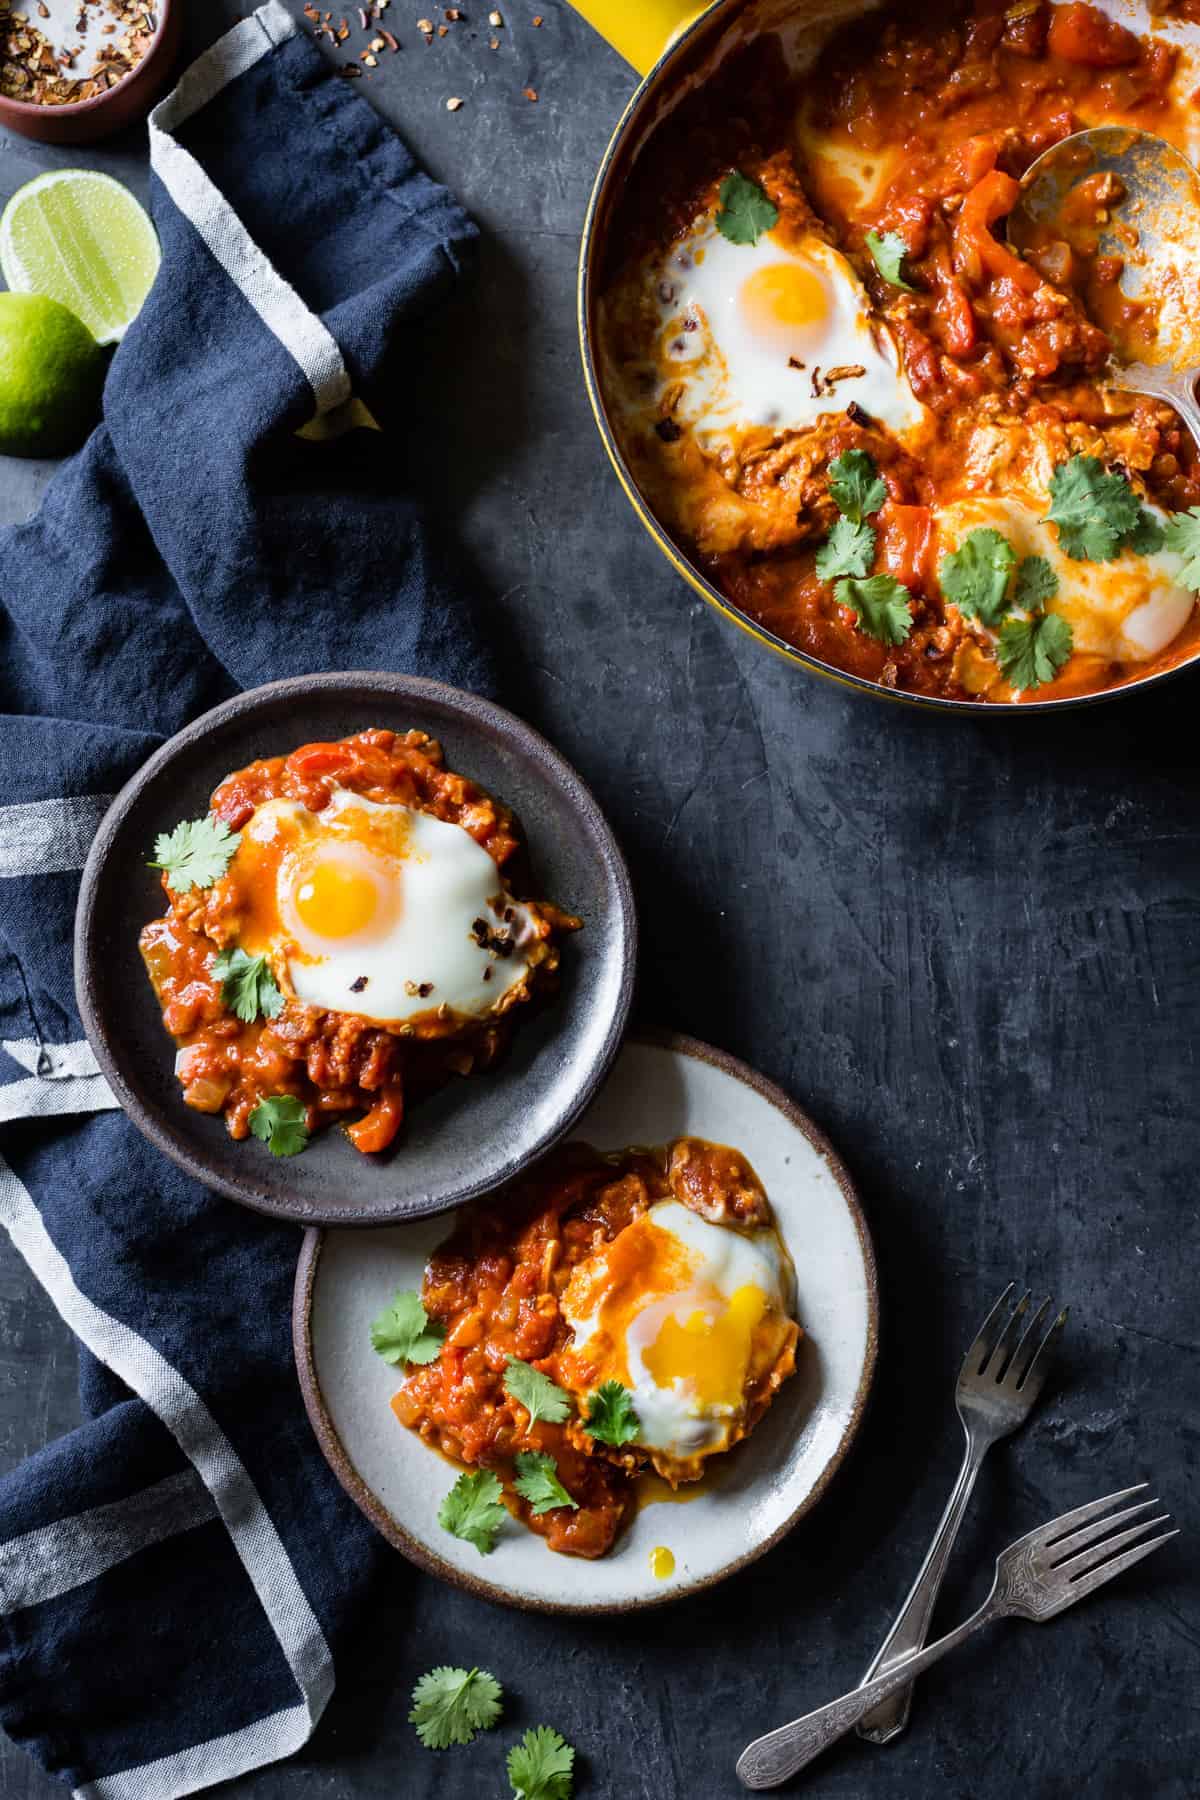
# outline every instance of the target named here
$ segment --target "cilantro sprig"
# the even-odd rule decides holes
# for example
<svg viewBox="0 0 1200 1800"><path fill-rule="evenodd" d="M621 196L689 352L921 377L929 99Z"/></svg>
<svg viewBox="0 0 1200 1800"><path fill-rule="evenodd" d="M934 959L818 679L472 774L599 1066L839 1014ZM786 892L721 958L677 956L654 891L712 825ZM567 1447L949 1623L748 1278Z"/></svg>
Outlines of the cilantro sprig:
<svg viewBox="0 0 1200 1800"><path fill-rule="evenodd" d="M595 1440L617 1447L636 1440L641 1428L640 1422L634 1409L630 1391L616 1380L608 1380L591 1395L588 1413L583 1427Z"/></svg>
<svg viewBox="0 0 1200 1800"><path fill-rule="evenodd" d="M578 1504L558 1479L556 1458L545 1452L522 1452L513 1459L516 1472L514 1483L517 1493L530 1502L533 1516L538 1517L548 1511L565 1507L578 1511Z"/></svg>
<svg viewBox="0 0 1200 1800"><path fill-rule="evenodd" d="M502 1708L502 1688L493 1675L477 1667L468 1670L440 1665L422 1676L412 1692L413 1707L408 1716L409 1722L415 1725L419 1739L426 1748L437 1750L472 1742L477 1732L492 1728L499 1719Z"/></svg>
<svg viewBox="0 0 1200 1800"><path fill-rule="evenodd" d="M1040 612L1026 619L1011 616L1001 627L995 656L1011 686L1018 691L1033 689L1053 679L1069 658L1072 650L1073 638L1070 624L1059 614Z"/></svg>
<svg viewBox="0 0 1200 1800"><path fill-rule="evenodd" d="M155 859L147 865L164 872L172 892L182 895L194 889L210 887L223 875L240 842L240 833L231 831L225 821L210 815L199 819L181 822L171 832L157 835L154 849Z"/></svg>
<svg viewBox="0 0 1200 1800"><path fill-rule="evenodd" d="M837 519L827 541L817 552L815 562L816 571L821 580L832 581L842 576L867 577L874 558L876 539L875 529L863 520L855 521L843 515Z"/></svg>
<svg viewBox="0 0 1200 1800"><path fill-rule="evenodd" d="M446 1327L438 1321L430 1320L419 1294L409 1289L397 1289L392 1301L370 1324L371 1347L390 1365L411 1364L425 1365L435 1360L440 1351Z"/></svg>
<svg viewBox="0 0 1200 1800"><path fill-rule="evenodd" d="M507 1770L514 1800L571 1800L575 1751L552 1727L538 1726L526 1732L520 1742L508 1753Z"/></svg>
<svg viewBox="0 0 1200 1800"><path fill-rule="evenodd" d="M1017 569L1014 591L1014 602L1016 606L1032 612L1044 608L1047 601L1055 596L1059 586L1058 577L1047 559L1038 555L1030 555L1021 559Z"/></svg>
<svg viewBox="0 0 1200 1800"><path fill-rule="evenodd" d="M276 1156L291 1156L303 1151L309 1139L305 1107L299 1099L289 1094L262 1098L250 1116L249 1123L251 1131L255 1137L266 1143L271 1153Z"/></svg>
<svg viewBox="0 0 1200 1800"><path fill-rule="evenodd" d="M831 495L840 512L853 523L859 523L878 510L887 498L887 490L870 455L865 451L856 448L845 451L828 466L828 476Z"/></svg>
<svg viewBox="0 0 1200 1800"><path fill-rule="evenodd" d="M565 1422L571 1411L571 1397L547 1376L529 1364L514 1356L507 1357L504 1385L506 1392L529 1412L531 1425L542 1419L555 1424Z"/></svg>
<svg viewBox="0 0 1200 1800"><path fill-rule="evenodd" d="M461 1474L443 1501L438 1514L438 1522L448 1533L474 1545L481 1555L488 1555L494 1547L496 1535L508 1515L502 1499L502 1486L497 1476L491 1470Z"/></svg>
<svg viewBox="0 0 1200 1800"><path fill-rule="evenodd" d="M1016 562L1015 552L1006 538L996 529L982 528L971 531L954 551L941 560L939 578L943 593L965 616L978 618L989 627L997 625L1007 609L1007 593L1011 574Z"/></svg>
<svg viewBox="0 0 1200 1800"><path fill-rule="evenodd" d="M1194 592L1200 592L1200 506L1194 506L1185 512L1171 516L1164 527L1164 542L1167 549L1184 560L1177 577L1182 586Z"/></svg>
<svg viewBox="0 0 1200 1800"><path fill-rule="evenodd" d="M1077 454L1055 468L1049 486L1051 504L1047 519L1057 525L1059 542L1065 554L1075 560L1114 561L1135 536L1145 532L1141 502L1123 473L1107 469L1097 457Z"/></svg>
<svg viewBox="0 0 1200 1800"><path fill-rule="evenodd" d="M899 645L907 639L912 628L911 595L907 587L892 576L880 573L864 580L846 576L835 583L835 595L839 603L848 607L855 613L861 628L870 636L886 644Z"/></svg>
<svg viewBox="0 0 1200 1800"><path fill-rule="evenodd" d="M734 170L725 177L719 189L719 209L716 216L716 227L728 241L740 245L755 245L763 234L774 227L780 214L760 185Z"/></svg>
<svg viewBox="0 0 1200 1800"><path fill-rule="evenodd" d="M213 975L222 983L222 999L241 1021L250 1023L260 1016L275 1018L283 1007L284 998L277 985L265 955L250 956L240 948L221 950L213 961Z"/></svg>
<svg viewBox="0 0 1200 1800"><path fill-rule="evenodd" d="M910 283L905 280L901 272L907 249L905 242L896 232L879 233L871 229L865 236L865 243L880 274L889 284L909 292L915 291Z"/></svg>

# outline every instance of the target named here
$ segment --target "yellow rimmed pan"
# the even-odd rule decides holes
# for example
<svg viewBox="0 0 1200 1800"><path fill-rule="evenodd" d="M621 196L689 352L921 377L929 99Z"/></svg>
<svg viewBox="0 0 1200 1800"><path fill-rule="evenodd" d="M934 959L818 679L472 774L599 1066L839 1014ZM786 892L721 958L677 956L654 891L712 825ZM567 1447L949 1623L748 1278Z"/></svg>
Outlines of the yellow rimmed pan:
<svg viewBox="0 0 1200 1800"><path fill-rule="evenodd" d="M694 0L572 0L575 7L643 76L612 136L597 175L584 223L578 277L578 320L586 386L597 425L619 481L640 520L669 562L692 588L736 626L795 665L849 689L928 710L1001 716L1078 708L1137 693L1192 666L1200 655L1195 649L1173 665L1103 690L1040 700L1029 698L1016 707L976 700L954 700L893 690L820 661L760 625L717 589L687 557L654 516L623 457L607 413L598 375L595 326L596 306L611 219L631 166L677 97L701 83L726 54L764 32L807 25L824 26L875 10L878 0L717 0L702 6Z"/></svg>

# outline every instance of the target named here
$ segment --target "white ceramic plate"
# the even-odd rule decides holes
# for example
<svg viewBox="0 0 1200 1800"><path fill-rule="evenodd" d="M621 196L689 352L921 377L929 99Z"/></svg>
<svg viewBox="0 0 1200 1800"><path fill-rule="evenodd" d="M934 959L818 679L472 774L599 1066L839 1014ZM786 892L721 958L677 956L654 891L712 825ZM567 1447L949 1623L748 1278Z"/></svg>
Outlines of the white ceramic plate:
<svg viewBox="0 0 1200 1800"><path fill-rule="evenodd" d="M562 1556L514 1520L487 1557L439 1528L436 1513L457 1471L396 1421L388 1406L400 1376L370 1348L369 1325L398 1286L419 1289L427 1257L453 1225L444 1217L388 1229L309 1231L297 1270L294 1319L296 1359L310 1417L338 1479L386 1537L419 1565L491 1599L546 1610L608 1611L656 1604L718 1581L767 1549L818 1501L849 1446L862 1414L875 1362L878 1300L873 1251L848 1175L821 1133L784 1094L742 1064L688 1038L631 1039L573 1135L605 1152L694 1134L734 1145L746 1154L762 1180L796 1267L799 1318L805 1330L794 1375L749 1439L724 1458L687 1502L644 1505L609 1556L593 1562ZM650 1553L660 1545L672 1550L676 1568L665 1581L651 1574Z"/></svg>

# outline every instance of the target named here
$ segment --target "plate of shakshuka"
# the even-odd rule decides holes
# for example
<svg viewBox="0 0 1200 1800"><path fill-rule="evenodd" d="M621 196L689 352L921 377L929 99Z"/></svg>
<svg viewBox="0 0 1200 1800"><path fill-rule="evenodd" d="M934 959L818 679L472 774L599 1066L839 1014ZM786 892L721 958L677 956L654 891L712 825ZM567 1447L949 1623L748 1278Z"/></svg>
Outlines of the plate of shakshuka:
<svg viewBox="0 0 1200 1800"><path fill-rule="evenodd" d="M870 1239L848 1175L818 1130L782 1092L735 1060L687 1038L633 1035L571 1137L504 1187L445 1217L389 1229L309 1231L298 1266L293 1319L296 1358L309 1415L327 1457L347 1491L390 1541L421 1566L491 1599L547 1610L622 1610L675 1599L725 1577L770 1547L822 1497L858 1426L875 1368L878 1293Z"/></svg>
<svg viewBox="0 0 1200 1800"><path fill-rule="evenodd" d="M1200 37L1195 0L1104 4L941 0L926 6L793 5L781 27L732 46L703 81L691 75L642 140L608 218L593 322L598 382L618 451L649 512L713 587L755 627L835 672L932 701L1035 705L1102 693L1181 666L1200 652L1200 451L1168 402L1126 392L1108 358L1116 328L1152 363L1197 308L1193 250L1181 244L1178 281L1149 292L1098 237L1123 195L1112 175L1079 184L1075 225L1018 255L1005 235L1027 169L1044 151L1087 126L1138 126L1197 156Z"/></svg>
<svg viewBox="0 0 1200 1800"><path fill-rule="evenodd" d="M82 1016L102 1068L136 1124L190 1172L241 1201L305 1221L406 1218L443 1209L509 1178L568 1129L617 1053L629 1002L637 936L625 865L598 808L577 776L535 732L491 704L437 684L399 676L351 674L277 683L225 703L165 745L119 795L101 827L83 875L76 935L77 986Z"/></svg>

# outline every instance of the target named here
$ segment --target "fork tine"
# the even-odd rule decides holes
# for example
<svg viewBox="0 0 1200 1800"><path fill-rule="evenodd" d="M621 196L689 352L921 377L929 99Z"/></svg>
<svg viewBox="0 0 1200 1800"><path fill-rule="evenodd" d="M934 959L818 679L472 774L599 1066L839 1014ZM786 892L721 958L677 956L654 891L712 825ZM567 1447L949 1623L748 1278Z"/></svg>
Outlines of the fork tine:
<svg viewBox="0 0 1200 1800"><path fill-rule="evenodd" d="M1117 1550L1138 1540L1144 1540L1147 1532L1153 1528L1172 1522L1170 1513L1163 1513L1154 1518L1142 1520L1128 1529L1113 1536L1092 1544L1077 1555L1056 1566L1054 1573L1056 1577L1066 1576L1073 1581L1104 1563Z"/></svg>
<svg viewBox="0 0 1200 1800"><path fill-rule="evenodd" d="M1054 1543L1052 1552L1065 1563L1067 1558L1108 1534L1118 1526L1132 1520L1138 1513L1144 1513L1162 1503L1156 1498L1152 1498L1105 1517Z"/></svg>
<svg viewBox="0 0 1200 1800"><path fill-rule="evenodd" d="M1022 1370L1027 1373L1032 1363L1034 1347L1046 1315L1054 1302L1047 1297L1025 1327L1020 1339L1010 1359L1005 1379L1015 1387L1020 1385L1019 1376Z"/></svg>
<svg viewBox="0 0 1200 1800"><path fill-rule="evenodd" d="M1178 1527L1126 1552L1114 1560L1104 1563L1071 1582L1072 1600L1080 1598L1103 1585L1109 1580L1145 1558L1162 1545L1180 1534Z"/></svg>
<svg viewBox="0 0 1200 1800"><path fill-rule="evenodd" d="M1017 1383L1018 1390L1032 1402L1039 1394L1051 1366L1056 1345L1064 1330L1069 1314L1069 1307L1064 1307L1058 1315L1025 1365ZM1018 1358L1023 1356L1026 1343L1033 1337L1035 1326L1046 1309L1042 1307L1022 1342L1018 1354ZM1046 1307L1052 1303L1047 1300ZM1017 1358L1013 1359L1016 1367Z"/></svg>
<svg viewBox="0 0 1200 1800"><path fill-rule="evenodd" d="M1070 1536L1075 1528L1084 1524L1116 1504L1146 1490L1149 1484L1144 1481L1130 1487L1074 1509L1058 1518L1031 1535L1047 1548Z"/></svg>
<svg viewBox="0 0 1200 1800"><path fill-rule="evenodd" d="M1026 1290L1014 1309L998 1341L994 1352L984 1367L992 1370L995 1380L1001 1380L1009 1363L1022 1332L1023 1323L1032 1298L1031 1290Z"/></svg>
<svg viewBox="0 0 1200 1800"><path fill-rule="evenodd" d="M990 1356L1001 1329L1002 1316L1017 1284L1010 1282L993 1305L964 1358L963 1373L977 1375L981 1373Z"/></svg>

